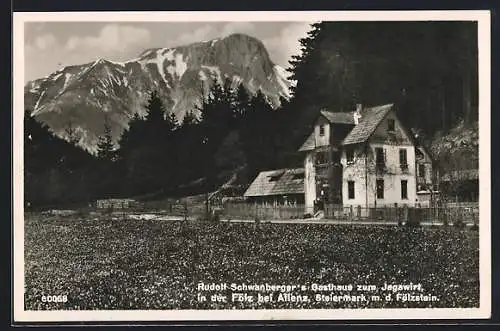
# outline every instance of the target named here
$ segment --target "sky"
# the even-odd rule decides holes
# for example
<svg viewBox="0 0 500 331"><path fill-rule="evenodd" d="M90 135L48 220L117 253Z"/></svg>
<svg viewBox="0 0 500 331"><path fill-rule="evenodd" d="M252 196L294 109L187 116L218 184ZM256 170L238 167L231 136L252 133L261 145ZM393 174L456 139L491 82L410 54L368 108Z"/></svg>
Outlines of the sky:
<svg viewBox="0 0 500 331"><path fill-rule="evenodd" d="M135 58L145 49L155 47L172 47L226 36L232 33L245 33L261 40L266 47L273 62L285 68L289 66L288 62L292 56L300 53L299 39L305 37L310 29L310 22L243 22L236 22L58 22L25 22L25 82L45 76L65 66L91 62L101 58L116 61L125 61Z"/></svg>

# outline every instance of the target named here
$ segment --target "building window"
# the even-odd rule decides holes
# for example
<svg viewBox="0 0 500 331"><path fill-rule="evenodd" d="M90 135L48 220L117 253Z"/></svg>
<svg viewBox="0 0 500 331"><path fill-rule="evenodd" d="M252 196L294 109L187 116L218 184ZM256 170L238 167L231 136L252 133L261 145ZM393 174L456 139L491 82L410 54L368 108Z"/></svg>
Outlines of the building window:
<svg viewBox="0 0 500 331"><path fill-rule="evenodd" d="M384 167L385 165L385 157L384 152L382 148L375 148L376 158L376 163L378 167Z"/></svg>
<svg viewBox="0 0 500 331"><path fill-rule="evenodd" d="M325 125L323 124L322 123L319 127L319 134L320 136L324 136L325 132Z"/></svg>
<svg viewBox="0 0 500 331"><path fill-rule="evenodd" d="M419 164L418 169L418 173L419 177L423 177L421 178L425 177L425 165L423 164Z"/></svg>
<svg viewBox="0 0 500 331"><path fill-rule="evenodd" d="M348 181L348 199L354 199L355 197L355 186L354 181Z"/></svg>
<svg viewBox="0 0 500 331"><path fill-rule="evenodd" d="M407 181L408 180L401 180L401 199L408 199Z"/></svg>
<svg viewBox="0 0 500 331"><path fill-rule="evenodd" d="M348 164L354 163L354 151L351 149L346 149L346 159Z"/></svg>
<svg viewBox="0 0 500 331"><path fill-rule="evenodd" d="M377 199L383 199L384 197L384 180L376 180L376 195Z"/></svg>
<svg viewBox="0 0 500 331"><path fill-rule="evenodd" d="M395 120L393 119L388 119L388 131L390 132L394 132L395 130Z"/></svg>
<svg viewBox="0 0 500 331"><path fill-rule="evenodd" d="M316 164L319 165L323 165L328 163L328 153L323 151L324 152L317 152L316 155Z"/></svg>
<svg viewBox="0 0 500 331"><path fill-rule="evenodd" d="M400 149L399 152L399 158L400 166L403 171L408 170L407 155L407 150L405 149Z"/></svg>

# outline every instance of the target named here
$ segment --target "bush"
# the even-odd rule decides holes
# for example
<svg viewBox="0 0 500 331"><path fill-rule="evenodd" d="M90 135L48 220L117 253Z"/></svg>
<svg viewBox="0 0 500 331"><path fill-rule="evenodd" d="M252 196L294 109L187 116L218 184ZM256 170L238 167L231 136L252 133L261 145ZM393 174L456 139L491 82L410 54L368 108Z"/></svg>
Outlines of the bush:
<svg viewBox="0 0 500 331"><path fill-rule="evenodd" d="M466 224L462 220L458 220L454 222L453 225L455 227L461 229L465 228Z"/></svg>

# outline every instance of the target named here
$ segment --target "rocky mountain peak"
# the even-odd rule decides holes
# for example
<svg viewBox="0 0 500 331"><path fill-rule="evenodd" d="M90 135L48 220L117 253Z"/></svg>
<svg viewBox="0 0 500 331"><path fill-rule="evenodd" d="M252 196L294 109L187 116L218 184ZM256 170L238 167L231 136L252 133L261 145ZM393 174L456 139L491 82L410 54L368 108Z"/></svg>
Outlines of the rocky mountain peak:
<svg viewBox="0 0 500 331"><path fill-rule="evenodd" d="M137 58L124 62L116 62L101 58L89 63L65 67L45 77L27 83L25 87L25 109L29 110L38 120L47 125L57 134L64 137L69 122L79 133L80 145L94 152L98 136L102 134L105 114L112 127L113 135L116 142L133 115L144 111L144 106L151 91L156 90L164 102L167 110L173 112L181 120L187 111L195 110L202 97L202 89L208 90L216 82L222 84L225 79L230 79L235 87L241 83L252 95L260 89L274 107L279 105L280 96L288 99L290 83L286 78L283 69L273 63L263 43L255 37L237 33L225 37L171 48L152 48L144 50Z"/></svg>

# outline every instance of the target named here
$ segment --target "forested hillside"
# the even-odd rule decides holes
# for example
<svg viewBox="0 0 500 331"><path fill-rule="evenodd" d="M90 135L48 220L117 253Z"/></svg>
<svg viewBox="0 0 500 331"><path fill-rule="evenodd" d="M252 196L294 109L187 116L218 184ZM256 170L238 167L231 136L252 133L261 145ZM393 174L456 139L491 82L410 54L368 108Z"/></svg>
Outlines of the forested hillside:
<svg viewBox="0 0 500 331"><path fill-rule="evenodd" d="M395 102L401 118L412 127L420 129L426 137L431 137L438 131L445 133L461 120L467 125L474 122L478 115L477 27L475 22L323 22L313 25L308 37L301 40L302 54L294 58L290 71L292 80L297 81L291 107L297 115L295 126L299 136L308 130L305 124L310 124L321 108L339 111L353 111L356 103L371 105Z"/></svg>

